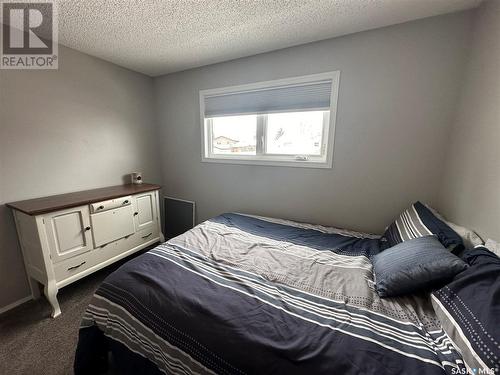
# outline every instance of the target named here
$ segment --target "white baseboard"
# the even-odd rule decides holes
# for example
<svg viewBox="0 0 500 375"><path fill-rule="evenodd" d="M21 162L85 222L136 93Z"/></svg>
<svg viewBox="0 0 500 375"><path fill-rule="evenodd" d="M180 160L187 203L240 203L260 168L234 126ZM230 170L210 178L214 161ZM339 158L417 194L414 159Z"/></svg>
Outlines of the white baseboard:
<svg viewBox="0 0 500 375"><path fill-rule="evenodd" d="M25 297L10 304L3 307L0 307L0 314L1 314L18 306L22 304L31 300L32 298L32 296L30 295Z"/></svg>

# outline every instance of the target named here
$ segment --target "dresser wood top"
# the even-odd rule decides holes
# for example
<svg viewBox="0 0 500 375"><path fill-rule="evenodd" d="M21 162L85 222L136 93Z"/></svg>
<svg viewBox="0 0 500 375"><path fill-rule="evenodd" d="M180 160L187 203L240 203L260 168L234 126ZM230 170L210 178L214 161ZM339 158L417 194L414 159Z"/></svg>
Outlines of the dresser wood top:
<svg viewBox="0 0 500 375"><path fill-rule="evenodd" d="M83 205L116 198L123 196L132 195L150 191L159 190L161 186L154 184L142 183L144 184L127 184L95 189L38 198L8 203L7 202L6 206L32 216Z"/></svg>

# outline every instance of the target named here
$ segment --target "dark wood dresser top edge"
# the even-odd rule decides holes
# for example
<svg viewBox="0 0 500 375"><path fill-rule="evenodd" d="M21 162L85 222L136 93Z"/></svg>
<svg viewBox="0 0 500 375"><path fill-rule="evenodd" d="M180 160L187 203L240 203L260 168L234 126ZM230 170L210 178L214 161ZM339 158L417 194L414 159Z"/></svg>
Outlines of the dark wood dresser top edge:
<svg viewBox="0 0 500 375"><path fill-rule="evenodd" d="M6 203L6 206L12 209L20 211L30 216L38 215L74 207L129 195L162 189L160 185L144 183L142 184L127 184L69 193L50 196Z"/></svg>

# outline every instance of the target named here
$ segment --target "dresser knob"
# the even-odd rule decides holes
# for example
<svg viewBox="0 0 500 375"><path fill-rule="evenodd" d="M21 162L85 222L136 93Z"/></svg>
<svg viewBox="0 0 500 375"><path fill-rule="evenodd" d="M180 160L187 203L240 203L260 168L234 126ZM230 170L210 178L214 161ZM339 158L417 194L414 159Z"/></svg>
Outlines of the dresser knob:
<svg viewBox="0 0 500 375"><path fill-rule="evenodd" d="M132 215L137 216L138 214L138 212L134 212L134 214Z"/></svg>
<svg viewBox="0 0 500 375"><path fill-rule="evenodd" d="M89 231L91 228L92 227L89 226L85 227L85 231Z"/></svg>
<svg viewBox="0 0 500 375"><path fill-rule="evenodd" d="M100 210L104 209L104 206L102 205L98 207L98 210Z"/></svg>

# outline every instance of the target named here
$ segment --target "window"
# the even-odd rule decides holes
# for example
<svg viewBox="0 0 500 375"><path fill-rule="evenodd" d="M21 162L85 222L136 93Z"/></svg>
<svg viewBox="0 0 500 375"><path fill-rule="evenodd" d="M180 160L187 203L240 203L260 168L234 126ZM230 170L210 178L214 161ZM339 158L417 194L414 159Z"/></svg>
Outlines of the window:
<svg viewBox="0 0 500 375"><path fill-rule="evenodd" d="M339 75L339 71L245 85L200 91L200 108L202 131L202 161L213 162L329 168L332 166L334 127Z"/></svg>

